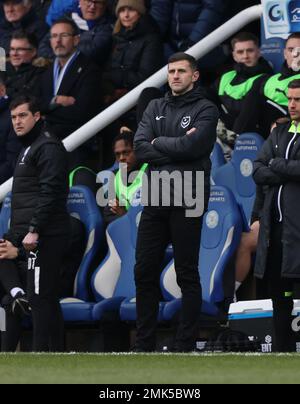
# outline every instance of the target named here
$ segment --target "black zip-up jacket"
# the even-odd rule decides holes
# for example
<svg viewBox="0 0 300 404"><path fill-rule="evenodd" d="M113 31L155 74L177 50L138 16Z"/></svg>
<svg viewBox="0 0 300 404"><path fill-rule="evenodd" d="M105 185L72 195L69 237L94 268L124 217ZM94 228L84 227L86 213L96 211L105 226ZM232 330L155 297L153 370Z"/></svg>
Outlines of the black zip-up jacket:
<svg viewBox="0 0 300 404"><path fill-rule="evenodd" d="M260 228L258 246L256 256L255 275L260 278L264 276L266 269L270 240L272 236L272 230L271 223L275 220L279 220L282 214L282 249L283 253L282 268L282 277L291 278L300 278L300 255L299 251L300 239L300 213L299 209L300 191L300 133L289 132L291 125L291 121L287 124L278 125L274 130L264 144L254 164L254 170L253 175L255 182L259 185L264 185L265 197L261 216L260 217ZM288 159L286 154L289 150Z"/></svg>
<svg viewBox="0 0 300 404"><path fill-rule="evenodd" d="M18 246L24 237L30 230L39 233L40 239L44 236L67 234L69 225L69 217L66 208L66 204L68 192L67 154L62 143L51 135L51 134L43 129L42 123L38 122L31 132L20 138L24 146L19 156L14 174L12 193L11 222L11 227L6 239L12 241L14 245Z"/></svg>
<svg viewBox="0 0 300 404"><path fill-rule="evenodd" d="M235 99L227 94L219 96L220 83L223 76L208 90L208 96L219 108L220 114L220 118L224 123L227 129L234 130L235 123L242 110L243 104L245 97L240 100ZM228 71L235 70L237 74L231 83L233 86L241 84L254 77L260 74L262 75L255 80L253 87L259 88L262 82L264 82L274 73L270 65L265 59L261 57L256 66L248 67L245 64L239 63L234 64L233 68Z"/></svg>
<svg viewBox="0 0 300 404"><path fill-rule="evenodd" d="M211 168L210 155L214 145L216 137L216 129L218 117L218 111L215 105L203 97L203 93L201 89L197 87L182 96L174 96L169 93L163 98L151 101L145 112L137 130L134 141L134 146L136 155L139 161L149 163L150 172L159 171L166 171L170 173L177 171L183 173L188 171L193 173L192 193L194 197L196 185L194 175L196 171L204 171L205 183L205 200L204 206L207 207L210 187L210 172ZM191 129L195 127L197 131L190 135L185 134ZM171 183L171 201L173 187ZM156 139L152 145L153 139Z"/></svg>
<svg viewBox="0 0 300 404"><path fill-rule="evenodd" d="M244 101L242 110L236 120L233 130L239 134L247 132L257 132L265 138L269 137L271 126L277 119L288 116L288 108L281 105L280 106L274 103L273 101L271 105L264 93L265 84L270 77L265 75L262 80L255 82L255 83L252 89L248 94ZM281 74L280 80L284 80L290 77L297 75L298 73L289 68L285 62L282 67L280 72Z"/></svg>

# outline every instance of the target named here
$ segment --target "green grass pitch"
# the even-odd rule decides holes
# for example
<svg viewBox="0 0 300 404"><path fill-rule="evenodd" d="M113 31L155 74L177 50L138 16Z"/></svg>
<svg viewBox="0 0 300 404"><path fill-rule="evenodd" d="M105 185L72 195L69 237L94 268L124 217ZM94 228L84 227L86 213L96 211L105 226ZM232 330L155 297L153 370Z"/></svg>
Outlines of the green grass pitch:
<svg viewBox="0 0 300 404"><path fill-rule="evenodd" d="M80 384L138 384L142 383L149 384L155 383L162 384L170 384L249 383L300 383L300 355L296 354L290 355L248 354L183 354L179 355L165 354L156 355L128 354L27 354L20 354L0 354L0 383L25 384L51 383Z"/></svg>

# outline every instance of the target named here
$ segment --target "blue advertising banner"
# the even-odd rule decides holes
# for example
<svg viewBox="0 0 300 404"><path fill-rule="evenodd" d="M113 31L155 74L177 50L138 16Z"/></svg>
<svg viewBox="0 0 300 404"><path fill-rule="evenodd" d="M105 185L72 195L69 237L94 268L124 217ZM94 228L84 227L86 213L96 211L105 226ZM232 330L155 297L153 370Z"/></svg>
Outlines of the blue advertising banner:
<svg viewBox="0 0 300 404"><path fill-rule="evenodd" d="M284 60L283 56L283 52L285 41L290 34L296 32L300 32L300 0L261 0L263 7L263 12L261 36L262 53L265 58L272 63L275 71L279 70Z"/></svg>

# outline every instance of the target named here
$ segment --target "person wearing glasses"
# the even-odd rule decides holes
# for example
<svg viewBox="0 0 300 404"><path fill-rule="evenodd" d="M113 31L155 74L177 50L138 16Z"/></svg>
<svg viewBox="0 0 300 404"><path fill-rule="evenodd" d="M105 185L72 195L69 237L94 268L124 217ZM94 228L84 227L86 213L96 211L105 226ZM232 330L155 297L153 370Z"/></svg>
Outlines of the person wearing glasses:
<svg viewBox="0 0 300 404"><path fill-rule="evenodd" d="M64 15L73 20L77 26L80 33L80 41L77 48L86 56L92 59L93 62L101 66L107 61L111 50L112 38L112 28L113 22L112 18L107 11L107 0L79 0L77 6L72 11ZM39 56L52 59L53 57L53 51L49 44L49 36L47 36L40 45L39 50Z"/></svg>
<svg viewBox="0 0 300 404"><path fill-rule="evenodd" d="M13 32L21 29L26 31L26 32L35 34L35 35L39 43L48 31L48 27L46 23L38 18L32 6L32 0L0 0L0 7L3 7L4 15L4 20L0 24L0 46L6 50L7 56L9 53L10 43Z"/></svg>
<svg viewBox="0 0 300 404"><path fill-rule="evenodd" d="M42 77L40 85L39 95L42 103L42 112L45 116L46 122L49 127L61 140L79 128L92 118L100 111L101 103L101 74L100 69L89 60L78 48L80 37L78 28L74 21L65 17L55 22L50 31L50 37L51 45L55 58L54 62L46 71ZM69 169L71 170L79 164L83 164L88 157L89 150L83 146L69 154L70 160L70 164Z"/></svg>
<svg viewBox="0 0 300 404"><path fill-rule="evenodd" d="M45 70L45 68L35 66L35 61L37 53L37 46L38 46L36 38L33 34L29 34L22 31L17 31L13 33L10 43L9 54L9 62L6 63L6 71L0 74L5 82L7 94L11 99L20 94L35 94L37 91L37 82L41 75Z"/></svg>

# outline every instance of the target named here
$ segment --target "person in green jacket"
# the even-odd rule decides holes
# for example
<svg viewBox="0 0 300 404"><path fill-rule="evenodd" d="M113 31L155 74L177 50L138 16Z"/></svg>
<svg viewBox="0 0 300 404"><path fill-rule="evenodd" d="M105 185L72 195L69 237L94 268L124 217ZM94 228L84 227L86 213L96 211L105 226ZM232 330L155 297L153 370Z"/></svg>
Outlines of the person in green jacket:
<svg viewBox="0 0 300 404"><path fill-rule="evenodd" d="M266 138L270 135L270 128L277 119L284 117L288 117L288 102L287 91L289 83L296 79L300 79L299 64L300 36L300 32L296 32L291 34L288 38L285 45L284 54L285 61L280 72L270 77L266 78L260 83L255 84L245 99L242 110L237 119L233 130L237 133L252 132L257 132Z"/></svg>
<svg viewBox="0 0 300 404"><path fill-rule="evenodd" d="M139 204L141 200L141 194L142 178L147 168L148 164L138 164L133 147L133 132L125 131L117 136L114 141L113 148L114 153L117 163L127 164L127 182L123 177L121 169L114 170L111 177L115 193L115 198L110 200L108 206L105 207L103 211L104 220L107 225L119 217L125 215L131 206L134 205ZM128 182L131 180L130 175L134 172L135 176L132 182Z"/></svg>
<svg viewBox="0 0 300 404"><path fill-rule="evenodd" d="M272 68L265 59L261 57L258 38L251 33L245 32L241 32L234 37L231 42L232 52L232 56L235 63L231 69L223 74L210 89L208 95L219 107L221 121L223 122L227 130L233 130L237 118L241 112L244 100L254 86L261 82L272 74Z"/></svg>

